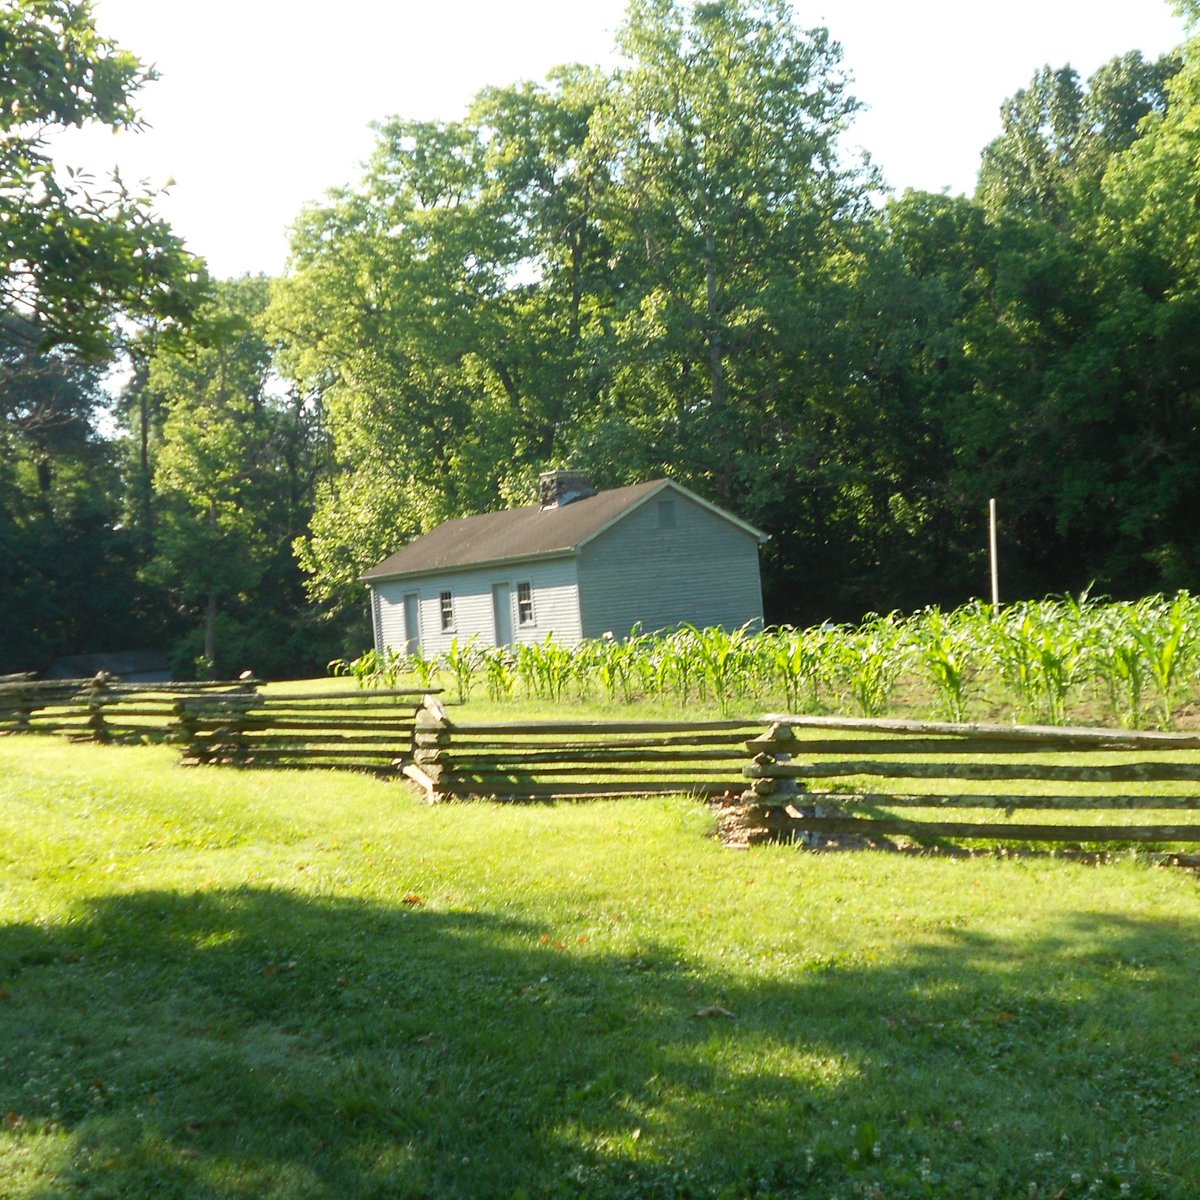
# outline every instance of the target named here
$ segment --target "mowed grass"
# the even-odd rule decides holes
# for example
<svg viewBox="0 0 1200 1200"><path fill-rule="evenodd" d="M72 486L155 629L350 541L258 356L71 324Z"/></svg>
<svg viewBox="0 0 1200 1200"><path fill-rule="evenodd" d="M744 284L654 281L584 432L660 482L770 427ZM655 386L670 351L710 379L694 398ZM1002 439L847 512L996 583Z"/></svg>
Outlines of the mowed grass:
<svg viewBox="0 0 1200 1200"><path fill-rule="evenodd" d="M339 774L178 768L172 748L66 745L52 738L0 738L0 1195L12 1200L58 1197L789 1197L1193 1197L1199 1193L1200 927L1196 878L1131 857L1097 869L1058 860L940 859L857 853L814 855L783 846L728 852L712 839L709 813L684 799L549 806L421 805L404 785Z"/></svg>

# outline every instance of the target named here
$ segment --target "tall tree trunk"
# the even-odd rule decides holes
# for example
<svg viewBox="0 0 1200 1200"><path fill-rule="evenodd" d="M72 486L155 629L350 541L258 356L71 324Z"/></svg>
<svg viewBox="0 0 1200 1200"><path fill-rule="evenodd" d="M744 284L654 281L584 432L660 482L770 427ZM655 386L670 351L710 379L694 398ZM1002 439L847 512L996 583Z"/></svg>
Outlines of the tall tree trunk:
<svg viewBox="0 0 1200 1200"><path fill-rule="evenodd" d="M581 307L585 241L590 210L588 189L585 184L583 195L583 209L572 239L571 250L571 284L570 311L568 338L572 353L577 349L581 329L580 312Z"/></svg>
<svg viewBox="0 0 1200 1200"><path fill-rule="evenodd" d="M206 665L205 672L208 679L216 679L215 648L215 630L218 607L218 596L215 590L209 593L206 610L203 653Z"/></svg>
<svg viewBox="0 0 1200 1200"><path fill-rule="evenodd" d="M137 533L146 556L151 553L154 524L154 514L153 477L151 468L149 450L149 431L150 413L146 387L143 383L138 392L139 438L139 469L136 487L136 507Z"/></svg>
<svg viewBox="0 0 1200 1200"><path fill-rule="evenodd" d="M726 400L726 385L723 360L724 355L723 336L718 309L718 286L715 256L715 236L709 231L705 236L706 266L706 313L708 325L710 388L710 403L714 412L719 412L724 408Z"/></svg>
<svg viewBox="0 0 1200 1200"><path fill-rule="evenodd" d="M722 428L722 415L726 407L727 395L724 361L723 331L720 323L715 237L710 230L705 236L706 278L706 313L708 328L710 391L710 409L715 418L714 429L719 445L726 447L724 452L717 451L712 462L712 475L718 501L728 503L731 494L732 466L729 456L729 445Z"/></svg>

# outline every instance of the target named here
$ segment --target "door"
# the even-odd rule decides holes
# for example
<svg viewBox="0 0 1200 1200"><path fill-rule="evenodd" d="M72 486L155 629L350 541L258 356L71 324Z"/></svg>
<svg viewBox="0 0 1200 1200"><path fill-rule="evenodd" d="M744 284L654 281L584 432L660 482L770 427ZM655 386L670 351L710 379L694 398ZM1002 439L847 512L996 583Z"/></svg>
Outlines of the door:
<svg viewBox="0 0 1200 1200"><path fill-rule="evenodd" d="M420 616L419 593L410 593L403 596L403 609L405 633L405 655L412 655L418 652L421 648Z"/></svg>
<svg viewBox="0 0 1200 1200"><path fill-rule="evenodd" d="M508 583L493 584L492 593L495 641L496 646L510 645L512 641L512 623L510 589Z"/></svg>

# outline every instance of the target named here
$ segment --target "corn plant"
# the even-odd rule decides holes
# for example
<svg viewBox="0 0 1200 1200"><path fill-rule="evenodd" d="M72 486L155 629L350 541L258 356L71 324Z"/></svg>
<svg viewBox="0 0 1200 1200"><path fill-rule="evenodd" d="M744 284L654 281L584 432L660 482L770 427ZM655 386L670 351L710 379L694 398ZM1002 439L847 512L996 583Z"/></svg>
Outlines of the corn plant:
<svg viewBox="0 0 1200 1200"><path fill-rule="evenodd" d="M474 634L467 641L460 643L457 636L452 639L449 648L442 656L443 662L453 675L455 680L458 702L464 704L468 702L477 677L484 666L484 657L476 645L479 634Z"/></svg>
<svg viewBox="0 0 1200 1200"><path fill-rule="evenodd" d="M678 667L688 660L676 653L676 644L671 635L665 636L639 634L633 641L633 651L643 692L649 696L665 698L674 693L678 695Z"/></svg>
<svg viewBox="0 0 1200 1200"><path fill-rule="evenodd" d="M728 714L735 683L743 661L742 651L744 642L749 635L745 627L729 632L720 627L712 627L701 630L691 626L685 626L693 631L695 651L701 675L711 689L713 697L722 715Z"/></svg>
<svg viewBox="0 0 1200 1200"><path fill-rule="evenodd" d="M696 651L697 631L692 627L684 627L674 631L665 641L664 649L669 666L673 688L677 699L681 705L687 705L691 698L693 688L700 688L702 671Z"/></svg>
<svg viewBox="0 0 1200 1200"><path fill-rule="evenodd" d="M341 658L332 660L327 666L329 673L335 677L353 676L360 688L395 688L404 667L403 659L392 649L386 648L382 653L372 648L353 660Z"/></svg>
<svg viewBox="0 0 1200 1200"><path fill-rule="evenodd" d="M1186 591L1180 591L1169 604L1159 596L1152 608L1156 619L1140 626L1135 635L1145 656L1148 672L1158 692L1161 723L1164 729L1171 724L1177 693L1186 675L1192 670L1197 653L1200 618L1195 601Z"/></svg>
<svg viewBox="0 0 1200 1200"><path fill-rule="evenodd" d="M998 612L978 601L945 613L934 607L908 617L870 615L858 626L777 627L757 633L685 626L668 633L647 633L636 627L624 640L608 635L568 648L548 636L544 642L509 648L484 648L455 640L440 659L371 651L354 660L335 659L328 668L334 674L355 676L362 687L392 686L403 669L428 688L440 669L452 673L463 701L482 674L493 700L510 699L519 683L527 697L559 702L569 693L583 699L598 692L611 702L632 703L641 697L676 698L681 705L711 701L726 715L736 699L765 704L780 697L789 709L833 707L875 716L885 712L900 676L911 671L934 690L938 714L955 721L965 720L973 689L984 676L998 677L1017 713L1054 724L1065 722L1069 705L1082 684L1104 690L1113 717L1135 727L1144 724L1152 695L1160 724L1171 724L1184 689L1200 671L1200 601L1183 591L1171 599L1155 596L1132 604L1099 604L1085 598L1018 603Z"/></svg>
<svg viewBox="0 0 1200 1200"><path fill-rule="evenodd" d="M488 647L481 651L485 685L490 699L495 702L502 702L512 699L515 680L515 660L507 647Z"/></svg>
<svg viewBox="0 0 1200 1200"><path fill-rule="evenodd" d="M567 685L573 674L573 655L570 649L554 641L551 632L542 643L523 643L517 650L517 671L526 689L527 694L545 700L560 702Z"/></svg>
<svg viewBox="0 0 1200 1200"><path fill-rule="evenodd" d="M1139 631L1147 622L1147 609L1153 607L1154 597L1134 604L1113 604L1102 606L1088 629L1086 641L1094 678L1106 691L1109 710L1113 717L1130 728L1141 728L1145 722L1144 699L1150 676L1147 659L1138 636Z"/></svg>
<svg viewBox="0 0 1200 1200"><path fill-rule="evenodd" d="M605 697L613 703L619 699L631 704L633 696L633 662L629 643L615 640L611 634L607 633L602 637L589 643L582 643L577 652L588 656L591 670L598 678Z"/></svg>
<svg viewBox="0 0 1200 1200"><path fill-rule="evenodd" d="M780 691L788 712L799 712L805 704L814 709L819 706L819 692L822 681L828 676L826 629L822 626L803 630L788 625L764 631L760 640L763 663L763 682L767 689Z"/></svg>
<svg viewBox="0 0 1200 1200"><path fill-rule="evenodd" d="M403 660L404 669L415 676L419 685L423 689L428 689L432 687L433 681L439 670L440 664L437 657L427 657L419 645Z"/></svg>
<svg viewBox="0 0 1200 1200"><path fill-rule="evenodd" d="M949 616L933 606L915 617L907 628L917 668L934 688L937 701L937 714L952 722L963 722L966 718L967 695L973 672L972 649L976 644L969 620L961 619L967 615L962 609Z"/></svg>
<svg viewBox="0 0 1200 1200"><path fill-rule="evenodd" d="M896 613L885 616L870 614L858 629L845 629L836 645L841 677L848 687L863 716L874 717L883 715L896 683L906 664L907 656L901 621Z"/></svg>
<svg viewBox="0 0 1200 1200"><path fill-rule="evenodd" d="M1014 694L1015 702L1020 710L1047 724L1058 725L1065 723L1067 702L1072 689L1085 679L1087 661L1086 644L1080 635L1081 611L1079 604L1048 600L1017 605L995 618L998 634L993 643L1001 672Z"/></svg>

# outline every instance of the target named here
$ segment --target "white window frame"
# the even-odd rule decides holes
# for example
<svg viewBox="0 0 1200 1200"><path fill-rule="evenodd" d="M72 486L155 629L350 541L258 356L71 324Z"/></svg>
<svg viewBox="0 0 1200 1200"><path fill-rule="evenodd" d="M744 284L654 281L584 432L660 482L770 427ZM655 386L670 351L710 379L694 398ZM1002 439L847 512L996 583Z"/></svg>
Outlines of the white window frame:
<svg viewBox="0 0 1200 1200"><path fill-rule="evenodd" d="M531 627L536 625L536 616L531 582L525 581L516 583L517 624L519 628Z"/></svg>
<svg viewBox="0 0 1200 1200"><path fill-rule="evenodd" d="M453 596L452 590L442 590L439 594L439 607L441 632L453 632L455 628L455 618Z"/></svg>

